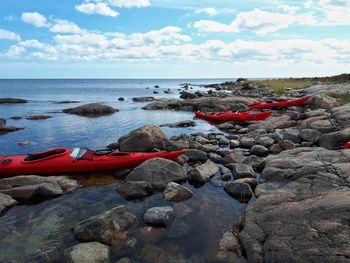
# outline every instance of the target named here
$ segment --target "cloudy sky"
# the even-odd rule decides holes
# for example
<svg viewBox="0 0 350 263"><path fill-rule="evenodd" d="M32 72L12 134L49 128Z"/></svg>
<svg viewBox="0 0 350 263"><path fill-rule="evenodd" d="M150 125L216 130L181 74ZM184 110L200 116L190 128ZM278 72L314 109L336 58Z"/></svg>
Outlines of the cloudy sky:
<svg viewBox="0 0 350 263"><path fill-rule="evenodd" d="M268 77L319 76L350 72L350 0L310 0L306 1L264 0L95 0L1 0L0 8L0 78L193 78L234 77Z"/></svg>

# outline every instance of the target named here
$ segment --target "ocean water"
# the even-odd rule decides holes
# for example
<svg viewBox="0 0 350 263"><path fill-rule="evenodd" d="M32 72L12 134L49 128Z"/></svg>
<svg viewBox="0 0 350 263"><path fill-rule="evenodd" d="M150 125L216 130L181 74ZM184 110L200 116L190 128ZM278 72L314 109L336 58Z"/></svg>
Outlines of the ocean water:
<svg viewBox="0 0 350 263"><path fill-rule="evenodd" d="M5 118L9 125L26 128L17 132L0 135L0 155L7 155L34 152L56 147L88 147L92 149L100 149L132 130L146 124L164 124L193 118L193 113L172 111L146 111L141 109L146 103L133 103L132 97L153 96L157 98L175 98L179 96L179 84L188 82L196 84L216 83L227 80L206 80L0 80L0 97L14 97L30 100L27 104L0 105L0 118ZM142 214L151 206L168 205L175 207L177 205L165 201L161 193L157 193L145 200L128 202L116 193L116 187L124 182L108 174L97 175L81 175L78 179L83 186L71 194L37 204L16 206L0 217L0 262L65 262L64 249L79 243L74 239L70 229L82 220L118 205L125 204L137 217L137 222L129 231L128 236L137 237L137 229L144 226ZM137 262L157 262L150 259L150 254L167 256L179 260L175 262L230 262L234 259L219 261L216 256L218 243L221 237L244 211L245 206L227 195L221 187L215 187L208 183L199 189L186 184L194 193L193 198L182 203L189 208L192 212L180 219L191 228L189 234L183 238L173 239L165 236L152 245L139 239L137 245L133 250L118 254L112 249L111 257L113 262L126 255ZM62 109L92 102L104 103L121 110L115 114L98 118L89 118L61 113ZM216 127L197 119L197 127L176 129L170 128L162 128L168 136L185 133L217 131ZM48 114L53 117L47 120L35 121L26 120L25 117L36 114ZM73 104L60 104L56 103L65 100L80 101ZM32 141L31 145L23 147L17 144L23 141ZM174 94L166 94L162 91L170 88ZM23 117L19 120L11 120L13 116ZM118 97L125 97L125 102L118 101ZM154 90L158 90L160 94L152 94ZM159 85L160 89L155 89L154 85Z"/></svg>
<svg viewBox="0 0 350 263"><path fill-rule="evenodd" d="M158 98L179 98L179 85L183 83L204 84L226 81L225 79L204 79L202 80L0 80L0 97L10 97L27 99L30 103L22 104L0 104L0 118L6 118L8 125L19 127L25 127L25 129L17 132L0 135L0 155L7 155L33 152L55 147L87 147L93 149L101 149L110 143L115 142L118 138L134 129L146 124L164 124L193 118L193 113L189 112L163 111L147 111L140 109L148 103L136 103L132 101L132 97L151 96ZM115 114L98 118L88 118L62 113L63 109L93 102L103 103L120 110ZM189 129L181 129L163 128L164 132L170 136L184 133L200 131L216 131L214 127L201 120L197 120L197 126ZM26 120L25 117L37 114L48 114L54 118L38 121ZM33 143L27 147L18 146L18 142L29 141ZM57 102L66 101L79 101L78 103L62 104ZM23 118L19 120L9 119L14 116ZM164 94L167 89L171 90L173 94ZM123 97L126 101L118 101L118 97ZM152 94L156 89L160 94ZM159 85L158 90L153 87ZM201 89L199 86L194 89Z"/></svg>

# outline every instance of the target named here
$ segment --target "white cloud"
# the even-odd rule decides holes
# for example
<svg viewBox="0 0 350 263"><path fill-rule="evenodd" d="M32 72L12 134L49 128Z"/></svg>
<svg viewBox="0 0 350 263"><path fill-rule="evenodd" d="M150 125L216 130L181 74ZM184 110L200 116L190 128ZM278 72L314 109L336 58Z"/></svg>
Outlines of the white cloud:
<svg viewBox="0 0 350 263"><path fill-rule="evenodd" d="M28 12L24 12L26 13L22 13L21 20L22 18L22 21L28 24L34 25L36 27L44 27L48 26L46 17L37 12L31 12L33 13Z"/></svg>
<svg viewBox="0 0 350 263"><path fill-rule="evenodd" d="M294 14L301 9L299 8L301 7L296 6L292 6L283 4L284 5L280 5L276 8L282 11L290 14Z"/></svg>
<svg viewBox="0 0 350 263"><path fill-rule="evenodd" d="M50 31L52 32L59 33L80 33L84 31L79 27L79 26L72 22L65 20L55 20L53 25L50 27Z"/></svg>
<svg viewBox="0 0 350 263"><path fill-rule="evenodd" d="M324 19L322 23L322 24L327 25L346 25L350 24L350 17L349 13L350 7L350 0L320 0L318 4L320 4L319 5L323 11L324 15Z"/></svg>
<svg viewBox="0 0 350 263"><path fill-rule="evenodd" d="M227 33L237 31L231 26L233 25L229 25L221 23L211 20L198 20L200 21L196 21L193 25L194 28L197 29L202 32L225 32Z"/></svg>
<svg viewBox="0 0 350 263"><path fill-rule="evenodd" d="M110 5L113 6L123 8L123 7L127 8L131 8L135 7L137 8L146 7L150 6L150 4L149 0L109 0Z"/></svg>
<svg viewBox="0 0 350 263"><path fill-rule="evenodd" d="M205 8L197 10L194 12L198 14L204 13L210 16L215 16L219 13L218 12L215 8Z"/></svg>
<svg viewBox="0 0 350 263"><path fill-rule="evenodd" d="M305 8L311 8L313 5L313 0L309 0L305 2L304 5Z"/></svg>
<svg viewBox="0 0 350 263"><path fill-rule="evenodd" d="M0 39L7 40L9 40L20 41L21 39L20 35L16 33L3 29L0 29Z"/></svg>
<svg viewBox="0 0 350 263"><path fill-rule="evenodd" d="M110 8L106 3L100 2L98 3L84 3L75 6L76 10L77 10L80 12L87 14L97 14L106 16L110 16L115 17L119 15L120 14L116 11Z"/></svg>

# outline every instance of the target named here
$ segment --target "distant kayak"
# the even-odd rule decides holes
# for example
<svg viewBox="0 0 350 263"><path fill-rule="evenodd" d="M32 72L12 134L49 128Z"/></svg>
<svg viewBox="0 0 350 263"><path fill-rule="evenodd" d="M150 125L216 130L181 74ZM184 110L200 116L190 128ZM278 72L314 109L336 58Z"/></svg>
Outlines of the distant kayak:
<svg viewBox="0 0 350 263"><path fill-rule="evenodd" d="M226 111L228 112L212 113L214 114L199 112L195 112L196 117L199 118L211 121L259 121L264 120L270 116L272 112L271 111L263 112L251 113L253 112L238 112Z"/></svg>
<svg viewBox="0 0 350 263"><path fill-rule="evenodd" d="M114 151L108 150L93 151L83 148L76 148L73 150L62 148L58 148L47 151L26 155L0 156L0 175L25 175L32 174L39 175L80 173L93 172L99 172L123 169L128 168L132 168L149 159L158 157L173 160L186 152L183 150L168 152L135 153Z"/></svg>
<svg viewBox="0 0 350 263"><path fill-rule="evenodd" d="M250 109L253 110L271 109L274 108L281 108L295 106L301 106L305 104L309 99L311 97L306 97L289 100L278 101L264 102L254 104L249 106Z"/></svg>

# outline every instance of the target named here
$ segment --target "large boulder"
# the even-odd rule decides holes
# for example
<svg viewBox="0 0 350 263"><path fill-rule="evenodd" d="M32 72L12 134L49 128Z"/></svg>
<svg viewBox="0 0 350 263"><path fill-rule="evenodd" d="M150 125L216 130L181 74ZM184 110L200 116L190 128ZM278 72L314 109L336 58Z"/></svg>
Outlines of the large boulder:
<svg viewBox="0 0 350 263"><path fill-rule="evenodd" d="M81 222L75 227L73 229L74 236L77 240L86 242L89 241L95 241L103 243L108 245L112 244L121 232L125 231L129 228L136 222L136 218L133 214L129 212L126 206L120 205L110 210L89 218L86 220Z"/></svg>
<svg viewBox="0 0 350 263"><path fill-rule="evenodd" d="M264 125L267 132L272 132L276 130L277 129L283 129L293 127L297 125L297 121L293 120L290 119L290 116L286 115L282 115L282 116L268 118L268 119L264 121Z"/></svg>
<svg viewBox="0 0 350 263"><path fill-rule="evenodd" d="M17 201L15 200L10 196L5 194L0 193L0 216L4 213L9 209L17 204Z"/></svg>
<svg viewBox="0 0 350 263"><path fill-rule="evenodd" d="M106 105L101 104L97 103L89 103L91 104L87 104L79 106L75 108L68 108L63 110L64 113L73 114L81 116L92 117L96 117L113 114L114 113L118 111L118 110Z"/></svg>
<svg viewBox="0 0 350 263"><path fill-rule="evenodd" d="M219 172L219 166L216 164L210 161L207 161L207 162L198 166L189 172L189 180L200 183L204 183L206 182L217 173Z"/></svg>
<svg viewBox="0 0 350 263"><path fill-rule="evenodd" d="M338 105L337 99L331 97L323 94L319 94L321 95L315 95L310 98L307 103L309 106L317 108L322 108L328 110L329 110Z"/></svg>
<svg viewBox="0 0 350 263"><path fill-rule="evenodd" d="M106 245L96 242L87 242L89 243L84 243L78 244L72 247L65 250L64 252L66 259L67 263L109 263L110 261L110 247Z"/></svg>
<svg viewBox="0 0 350 263"><path fill-rule="evenodd" d="M350 140L350 128L348 128L346 129L341 131L324 134L320 137L319 141L319 145L324 148L331 150L340 149L344 144Z"/></svg>
<svg viewBox="0 0 350 263"><path fill-rule="evenodd" d="M152 125L146 125L135 130L126 135L122 136L118 141L120 150L130 152L148 152L152 151L156 149L164 150L171 145L171 143L163 132L159 127Z"/></svg>
<svg viewBox="0 0 350 263"><path fill-rule="evenodd" d="M151 184L147 182L143 181L128 181L122 185L117 188L117 192L127 200L131 200L145 197L149 196L153 194L153 188Z"/></svg>
<svg viewBox="0 0 350 263"><path fill-rule="evenodd" d="M169 182L179 182L183 181L187 179L187 174L185 170L182 166L177 163L173 161L161 158L154 158L149 160L148 160L143 163L135 168L131 172L128 176L128 181L145 181L151 184L153 188L163 190Z"/></svg>

